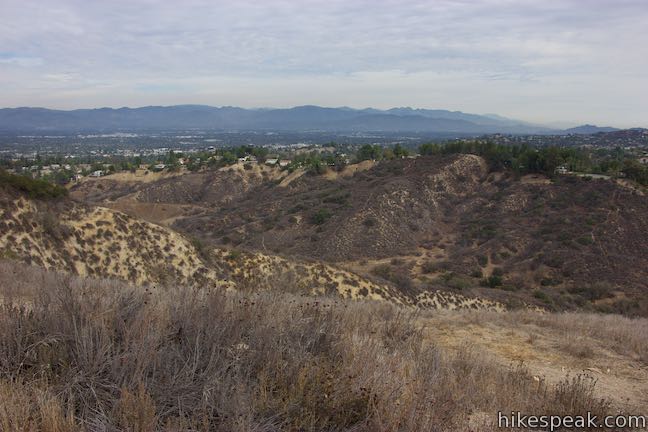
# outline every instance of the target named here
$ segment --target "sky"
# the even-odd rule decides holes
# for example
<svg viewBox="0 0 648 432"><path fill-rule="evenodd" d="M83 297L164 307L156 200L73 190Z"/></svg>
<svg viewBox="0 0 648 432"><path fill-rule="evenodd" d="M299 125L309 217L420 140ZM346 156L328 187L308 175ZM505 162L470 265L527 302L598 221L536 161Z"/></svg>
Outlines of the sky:
<svg viewBox="0 0 648 432"><path fill-rule="evenodd" d="M60 109L187 104L252 107L286 107L306 105L388 108L403 106L497 114L542 124L565 125L588 123L621 127L648 126L648 1L644 0L434 0L253 0L181 0L0 0L0 107L37 106Z"/></svg>

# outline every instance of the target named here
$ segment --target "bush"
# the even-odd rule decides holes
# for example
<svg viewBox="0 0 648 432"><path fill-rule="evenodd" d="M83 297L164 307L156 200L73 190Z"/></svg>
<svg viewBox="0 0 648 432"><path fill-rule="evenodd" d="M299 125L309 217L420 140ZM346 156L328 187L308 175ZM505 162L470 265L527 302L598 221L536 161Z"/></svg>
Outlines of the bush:
<svg viewBox="0 0 648 432"><path fill-rule="evenodd" d="M500 277L504 275L504 271L503 269L499 267L494 267L492 273L495 276L500 276Z"/></svg>
<svg viewBox="0 0 648 432"><path fill-rule="evenodd" d="M384 279L391 282L399 288L406 291L412 289L412 281L409 274L408 270L404 269L399 269L395 268L388 264L380 264L372 268L371 273Z"/></svg>
<svg viewBox="0 0 648 432"><path fill-rule="evenodd" d="M460 290L468 289L474 285L474 283L468 276L456 274L452 272L448 272L443 274L439 278L442 284L449 288Z"/></svg>
<svg viewBox="0 0 648 432"><path fill-rule="evenodd" d="M481 285L483 286L491 288L496 288L502 286L503 282L502 277L498 275L492 275L487 278L483 279L482 278Z"/></svg>
<svg viewBox="0 0 648 432"><path fill-rule="evenodd" d="M62 223L56 214L48 210L43 210L38 213L38 218L44 233L56 241L62 241L71 236L72 232L70 227Z"/></svg>
<svg viewBox="0 0 648 432"><path fill-rule="evenodd" d="M200 239L196 237L192 237L190 240L192 245L196 250L199 256L206 262L210 262L211 260L210 253L210 249L208 245ZM223 240L224 242L224 237Z"/></svg>
<svg viewBox="0 0 648 432"><path fill-rule="evenodd" d="M321 208L323 209L320 209L315 213L311 216L311 222L316 225L322 225L332 217L332 213L330 210L326 208Z"/></svg>
<svg viewBox="0 0 648 432"><path fill-rule="evenodd" d="M375 219L371 217L367 217L363 222L363 225L367 227L372 227L376 225L376 221Z"/></svg>
<svg viewBox="0 0 648 432"><path fill-rule="evenodd" d="M590 285L585 285L573 286L568 288L568 292L579 296L585 299L590 301L594 301L613 296L614 287L607 283L603 282L597 282Z"/></svg>
<svg viewBox="0 0 648 432"><path fill-rule="evenodd" d="M578 238L577 241L580 245L587 246L593 244L593 241L591 237L588 237L585 236Z"/></svg>
<svg viewBox="0 0 648 432"><path fill-rule="evenodd" d="M24 193L29 197L35 199L55 199L67 196L68 192L67 189L61 186L50 183L44 180L37 179L33 179L29 177L7 173L5 170L0 169L0 187L13 189Z"/></svg>
<svg viewBox="0 0 648 432"><path fill-rule="evenodd" d="M543 291L539 290L535 290L533 293L533 297L544 302L545 303L550 303L550 299L548 295Z"/></svg>
<svg viewBox="0 0 648 432"><path fill-rule="evenodd" d="M584 378L564 380L555 386L535 381L525 367L506 367L473 348L461 348L447 352L429 343L420 325L421 316L411 310L379 302L353 302L270 293L246 296L221 290L160 287L154 290L131 287L115 282L66 278L30 269L33 282L28 284L34 298L27 309L18 302L5 302L0 315L0 425L8 432L28 430L68 432L84 430L166 431L195 430L232 431L453 431L466 430L466 419L474 412L494 413L487 420L492 423L498 410L567 414L608 415L609 405L595 397L592 383ZM9 284L2 280L0 296L9 299ZM484 423L473 430L490 430ZM19 291L16 298L25 300L25 292Z"/></svg>
<svg viewBox="0 0 648 432"><path fill-rule="evenodd" d="M476 278L482 278L483 276L482 270L477 268L478 269L474 269L471 273L471 277Z"/></svg>

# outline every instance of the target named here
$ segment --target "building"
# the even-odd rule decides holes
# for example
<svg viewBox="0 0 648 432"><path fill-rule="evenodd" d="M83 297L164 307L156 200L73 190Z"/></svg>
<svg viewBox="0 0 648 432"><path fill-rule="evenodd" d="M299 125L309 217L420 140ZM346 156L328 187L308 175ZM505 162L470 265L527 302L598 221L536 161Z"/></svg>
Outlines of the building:
<svg viewBox="0 0 648 432"><path fill-rule="evenodd" d="M97 171L93 171L90 175L92 177L100 177L104 175L104 171L102 170L95 170Z"/></svg>
<svg viewBox="0 0 648 432"><path fill-rule="evenodd" d="M278 159L274 158L272 159L267 159L265 162L266 165L272 166L277 165L277 164L279 161Z"/></svg>
<svg viewBox="0 0 648 432"><path fill-rule="evenodd" d="M566 166L562 165L555 169L555 173L558 174L563 175L568 174L569 171L568 170Z"/></svg>

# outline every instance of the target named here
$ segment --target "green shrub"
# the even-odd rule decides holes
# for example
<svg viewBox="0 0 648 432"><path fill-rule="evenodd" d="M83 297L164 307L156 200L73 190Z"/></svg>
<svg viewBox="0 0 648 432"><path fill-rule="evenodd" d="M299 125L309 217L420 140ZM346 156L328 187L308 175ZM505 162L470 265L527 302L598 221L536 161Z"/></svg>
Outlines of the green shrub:
<svg viewBox="0 0 648 432"><path fill-rule="evenodd" d="M578 237L577 242L580 244L584 246L591 245L593 242L593 240L589 237L584 236L579 238Z"/></svg>
<svg viewBox="0 0 648 432"><path fill-rule="evenodd" d="M25 193L28 197L36 199L54 199L67 196L68 192L67 189L61 186L50 183L44 180L37 179L33 179L29 177L7 173L5 170L0 169L0 187L7 188L11 188L19 191Z"/></svg>
<svg viewBox="0 0 648 432"><path fill-rule="evenodd" d="M496 288L502 286L503 282L502 277L499 275L494 275L494 274L484 279L483 278L480 284L483 286L491 288Z"/></svg>
<svg viewBox="0 0 648 432"><path fill-rule="evenodd" d="M585 285L575 286L568 288L568 292L572 294L577 295L587 300L592 301L598 300L604 298L613 296L613 288L610 284L603 282L599 282L589 285Z"/></svg>
<svg viewBox="0 0 648 432"><path fill-rule="evenodd" d="M533 293L533 297L542 301L545 303L550 303L550 299L548 295L543 291L539 290L535 290Z"/></svg>
<svg viewBox="0 0 648 432"><path fill-rule="evenodd" d="M316 225L322 225L332 217L332 213L329 209L325 208L322 208L312 215L311 220L312 223Z"/></svg>

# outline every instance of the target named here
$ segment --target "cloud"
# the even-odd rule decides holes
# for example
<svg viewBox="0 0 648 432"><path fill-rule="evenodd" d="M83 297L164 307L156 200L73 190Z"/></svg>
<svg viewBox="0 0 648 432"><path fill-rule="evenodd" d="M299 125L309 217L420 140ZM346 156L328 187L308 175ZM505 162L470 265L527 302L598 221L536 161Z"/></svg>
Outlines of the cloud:
<svg viewBox="0 0 648 432"><path fill-rule="evenodd" d="M646 98L648 58L642 54L648 42L648 11L644 1L564 0L532 1L490 0L478 1L306 0L228 1L188 0L180 3L161 0L113 0L109 2L86 2L79 0L45 0L39 3L5 0L0 7L4 25L0 28L0 52L28 54L0 57L0 72L5 82L5 103L55 106L144 105L158 101L169 103L222 103L246 106L284 106L290 101L319 104L365 106L413 105L507 114L534 120L554 120L554 114L574 121L605 117L610 123L629 124L648 118L648 106L637 102Z"/></svg>
<svg viewBox="0 0 648 432"><path fill-rule="evenodd" d="M28 67L39 66L43 64L43 60L41 58L22 55L11 53L4 53L0 52L0 64L17 66L22 67Z"/></svg>

